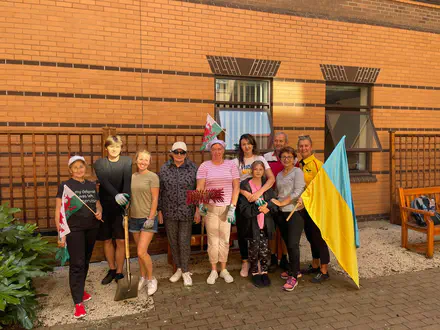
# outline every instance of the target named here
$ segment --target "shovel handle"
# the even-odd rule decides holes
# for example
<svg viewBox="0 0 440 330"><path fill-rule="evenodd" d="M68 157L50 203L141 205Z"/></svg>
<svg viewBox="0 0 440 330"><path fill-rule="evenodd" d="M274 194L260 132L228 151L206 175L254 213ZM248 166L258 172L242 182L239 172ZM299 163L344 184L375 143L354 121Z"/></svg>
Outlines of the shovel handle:
<svg viewBox="0 0 440 330"><path fill-rule="evenodd" d="M126 215L124 215L124 224L125 242L125 253L126 259L128 259L130 258L129 245L129 239L128 222L128 216Z"/></svg>

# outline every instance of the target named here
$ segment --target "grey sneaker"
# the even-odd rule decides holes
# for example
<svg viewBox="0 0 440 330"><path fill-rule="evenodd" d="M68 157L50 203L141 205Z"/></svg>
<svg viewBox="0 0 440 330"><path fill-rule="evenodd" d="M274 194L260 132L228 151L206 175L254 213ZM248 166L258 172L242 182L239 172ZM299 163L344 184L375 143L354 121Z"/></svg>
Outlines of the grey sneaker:
<svg viewBox="0 0 440 330"><path fill-rule="evenodd" d="M215 285L216 280L218 277L218 272L216 270L212 270L208 278L207 279L207 284L213 285L214 283Z"/></svg>
<svg viewBox="0 0 440 330"><path fill-rule="evenodd" d="M222 277L225 281L227 283L232 283L234 280L232 276L231 277L230 273L225 269L220 272L220 277Z"/></svg>
<svg viewBox="0 0 440 330"><path fill-rule="evenodd" d="M153 295L157 290L158 282L156 278L154 276L153 279L147 281L147 292L149 296Z"/></svg>
<svg viewBox="0 0 440 330"><path fill-rule="evenodd" d="M182 276L182 272L181 268L178 268L176 272L171 276L169 280L170 280L170 282L174 283L178 281Z"/></svg>
<svg viewBox="0 0 440 330"><path fill-rule="evenodd" d="M183 282L184 282L184 286L192 286L192 280L191 275L193 275L189 272L186 272L182 274Z"/></svg>

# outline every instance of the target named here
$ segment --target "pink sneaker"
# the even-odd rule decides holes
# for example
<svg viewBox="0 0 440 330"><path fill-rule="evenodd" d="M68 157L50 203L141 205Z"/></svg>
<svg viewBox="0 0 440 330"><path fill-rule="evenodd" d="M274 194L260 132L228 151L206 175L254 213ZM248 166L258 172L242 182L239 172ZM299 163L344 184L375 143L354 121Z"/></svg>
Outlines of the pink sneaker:
<svg viewBox="0 0 440 330"><path fill-rule="evenodd" d="M297 281L298 280L293 277L289 276L286 282L283 286L283 290L288 291L290 291L289 292L294 290L298 283Z"/></svg>
<svg viewBox="0 0 440 330"><path fill-rule="evenodd" d="M87 315L86 311L84 307L83 303L80 303L75 305L75 309L74 318L81 318Z"/></svg>
<svg viewBox="0 0 440 330"><path fill-rule="evenodd" d="M92 299L91 295L85 291L84 290L83 297L83 302L84 302L88 301Z"/></svg>
<svg viewBox="0 0 440 330"><path fill-rule="evenodd" d="M289 275L287 271L283 272L280 275L281 279L287 280L289 276ZM301 278L302 277L302 273L299 271L297 274L297 278Z"/></svg>
<svg viewBox="0 0 440 330"><path fill-rule="evenodd" d="M286 280L289 278L289 275L287 271L285 271L280 274L281 279Z"/></svg>

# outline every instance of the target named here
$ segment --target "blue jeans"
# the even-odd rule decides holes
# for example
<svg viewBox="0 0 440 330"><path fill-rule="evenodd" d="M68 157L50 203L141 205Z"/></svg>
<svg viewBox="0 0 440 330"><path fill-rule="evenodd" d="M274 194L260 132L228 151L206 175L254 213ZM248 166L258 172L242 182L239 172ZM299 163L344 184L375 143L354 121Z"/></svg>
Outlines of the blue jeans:
<svg viewBox="0 0 440 330"><path fill-rule="evenodd" d="M144 224L145 223L147 219L145 218L130 218L129 221L129 232L146 232L157 233L158 231L158 219L159 218L155 217L154 222L154 224L152 228L148 229L143 228Z"/></svg>

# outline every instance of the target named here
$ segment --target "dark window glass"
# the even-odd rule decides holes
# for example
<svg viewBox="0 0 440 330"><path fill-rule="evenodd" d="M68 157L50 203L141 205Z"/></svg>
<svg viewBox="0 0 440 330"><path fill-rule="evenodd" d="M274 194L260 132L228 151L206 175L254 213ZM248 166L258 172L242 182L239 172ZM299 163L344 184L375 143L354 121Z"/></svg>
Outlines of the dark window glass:
<svg viewBox="0 0 440 330"><path fill-rule="evenodd" d="M346 145L349 168L352 172L365 172L369 171L371 163L371 152L381 150L381 146L370 113L370 86L348 85L326 85L326 111L325 134L325 147L324 151L326 159L330 155L336 145L345 134L346 138Z"/></svg>

